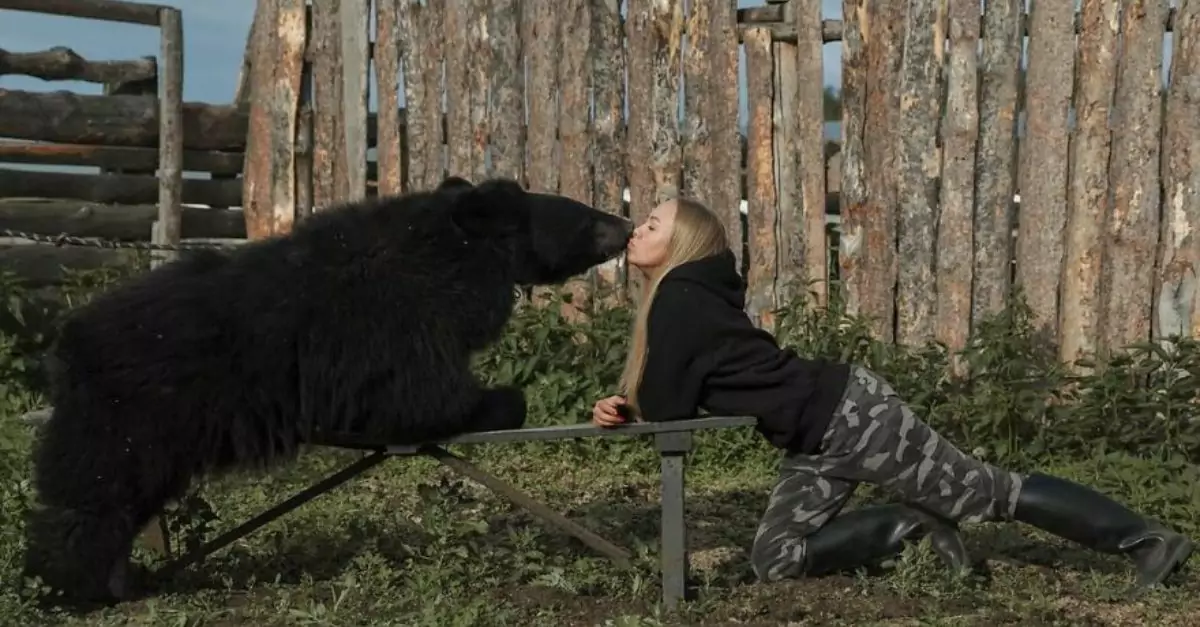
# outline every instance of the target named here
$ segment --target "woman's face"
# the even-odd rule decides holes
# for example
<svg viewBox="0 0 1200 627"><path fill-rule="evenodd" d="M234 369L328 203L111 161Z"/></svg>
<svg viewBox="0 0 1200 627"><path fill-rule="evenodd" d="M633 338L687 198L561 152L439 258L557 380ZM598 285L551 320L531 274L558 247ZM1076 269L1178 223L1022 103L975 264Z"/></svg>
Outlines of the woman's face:
<svg viewBox="0 0 1200 627"><path fill-rule="evenodd" d="M666 201L657 206L643 223L636 228L627 246L627 262L645 272L651 272L664 266L667 262L676 209L674 201Z"/></svg>

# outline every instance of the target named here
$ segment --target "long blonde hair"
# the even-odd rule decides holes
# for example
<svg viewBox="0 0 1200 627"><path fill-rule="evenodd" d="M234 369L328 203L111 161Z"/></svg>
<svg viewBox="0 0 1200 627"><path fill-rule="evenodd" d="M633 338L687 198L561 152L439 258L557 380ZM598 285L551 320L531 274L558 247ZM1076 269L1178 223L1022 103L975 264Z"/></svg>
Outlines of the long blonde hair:
<svg viewBox="0 0 1200 627"><path fill-rule="evenodd" d="M685 198L675 198L676 214L674 219L667 260L660 272L644 286L641 300L634 320L626 363L621 379L621 387L629 405L640 414L637 399L647 354L647 326L649 314L659 284L664 276L679 265L714 255L728 248L727 234L720 217L700 202Z"/></svg>

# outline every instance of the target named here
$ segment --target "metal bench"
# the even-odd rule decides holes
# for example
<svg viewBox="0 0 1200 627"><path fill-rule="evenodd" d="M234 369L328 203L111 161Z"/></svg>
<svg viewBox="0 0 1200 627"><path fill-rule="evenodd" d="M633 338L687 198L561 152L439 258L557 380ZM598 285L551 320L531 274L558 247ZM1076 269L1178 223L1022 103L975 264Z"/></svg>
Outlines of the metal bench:
<svg viewBox="0 0 1200 627"><path fill-rule="evenodd" d="M419 446L385 446L342 437L323 439L311 445L369 451L367 455L214 539L168 563L157 572L161 575L171 576L313 499L360 475L391 456L429 455L448 467L477 482L579 540L624 568L632 568L631 553L596 534L444 448L451 444L496 444L538 441L556 441L586 438L651 436L661 457L661 538L660 551L663 604L672 610L685 598L688 569L685 511L685 455L692 449L694 432L705 430L751 426L756 423L753 417L705 417L695 419L662 423L634 423L606 429L587 424L581 424L471 433L432 444Z"/></svg>

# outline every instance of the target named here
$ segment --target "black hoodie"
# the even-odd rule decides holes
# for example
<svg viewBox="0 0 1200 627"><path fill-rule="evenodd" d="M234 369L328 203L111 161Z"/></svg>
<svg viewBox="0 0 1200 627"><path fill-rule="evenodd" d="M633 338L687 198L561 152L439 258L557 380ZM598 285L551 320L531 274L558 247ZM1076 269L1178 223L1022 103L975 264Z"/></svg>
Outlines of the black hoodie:
<svg viewBox="0 0 1200 627"><path fill-rule="evenodd" d="M647 355L638 399L643 420L655 422L694 418L699 407L715 415L746 415L758 418L758 429L774 446L792 452L815 454L849 377L849 365L801 358L791 349L781 349L770 332L756 328L744 311L745 288L730 250L722 253L676 266L662 279L651 307L647 332Z"/></svg>

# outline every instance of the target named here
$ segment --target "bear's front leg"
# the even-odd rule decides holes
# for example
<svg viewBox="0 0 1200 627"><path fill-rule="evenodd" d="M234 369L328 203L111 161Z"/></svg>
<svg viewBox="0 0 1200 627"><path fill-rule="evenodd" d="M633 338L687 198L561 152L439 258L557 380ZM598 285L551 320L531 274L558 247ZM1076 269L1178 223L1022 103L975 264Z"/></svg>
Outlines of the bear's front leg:
<svg viewBox="0 0 1200 627"><path fill-rule="evenodd" d="M470 431L514 430L523 427L526 417L527 407L524 392L517 387L506 386L496 388L482 389L470 419Z"/></svg>

